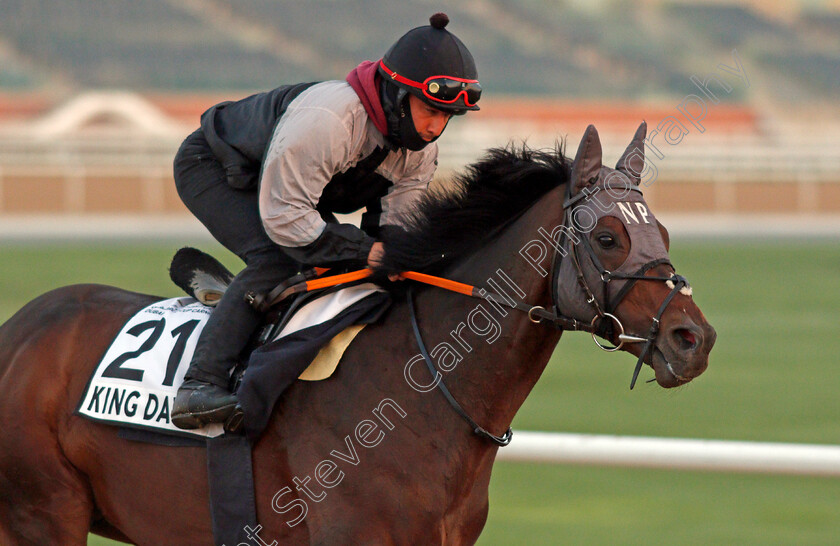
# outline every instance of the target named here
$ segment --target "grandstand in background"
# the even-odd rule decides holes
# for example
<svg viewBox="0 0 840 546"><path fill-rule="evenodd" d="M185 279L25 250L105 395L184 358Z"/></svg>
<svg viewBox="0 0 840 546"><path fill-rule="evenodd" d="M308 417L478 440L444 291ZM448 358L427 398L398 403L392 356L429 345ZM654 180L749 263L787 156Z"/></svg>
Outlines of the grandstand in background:
<svg viewBox="0 0 840 546"><path fill-rule="evenodd" d="M679 213L741 213L840 214L840 107L835 94L840 85L840 2L650 0L643 2L610 1L471 0L447 5L452 28L474 51L486 94L480 113L455 120L441 139L441 183L492 147L525 140L533 147L551 146L565 137L573 148L588 123L598 126L608 161L616 161L641 119L666 134L669 120L678 120L688 133L659 139L647 155L656 172L644 192L658 210ZM377 0L358 2L327 0L108 0L0 0L0 214L186 214L172 184L171 161L182 139L197 126L201 112L214 103L294 81L342 78L358 61L380 55L405 29L424 23L433 7L428 2ZM732 88L710 101L693 81L716 73ZM690 94L704 99L706 110L696 125L679 110ZM720 65L736 66L734 54L743 65L750 85L720 71Z"/></svg>
<svg viewBox="0 0 840 546"><path fill-rule="evenodd" d="M439 182L444 182L491 147L526 142L533 147L552 147L562 137L574 149L587 124L595 123L602 137L606 162L616 161L641 120L646 120L651 130L671 119L680 120L690 132L671 145L662 137L653 140L659 155L648 146L647 157L655 172L646 179L645 193L652 205L662 212L721 213L782 213L789 214L840 213L840 133L835 123L767 121L760 113L745 105L710 104L702 122L703 134L693 127L674 106L632 103L506 99L487 100L478 114L456 119L441 139ZM93 92L56 105L34 99L21 102L0 99L0 214L186 213L175 192L171 166L174 154L184 137L197 128L200 112L221 99L217 96L145 96L121 92Z"/></svg>
<svg viewBox="0 0 840 546"><path fill-rule="evenodd" d="M41 90L71 94L87 89L116 89L182 91L264 90L285 82L341 78L361 60L377 58L406 29L425 24L436 4L425 1L363 0L178 0L0 0L0 89ZM622 1L473 0L447 3L451 29L469 45L478 61L482 84L495 94L630 100L680 98L686 91L690 75L710 70L736 49L753 74L768 84L727 97L734 101L756 98L831 102L840 81L840 6L836 0L704 1L666 0Z"/></svg>

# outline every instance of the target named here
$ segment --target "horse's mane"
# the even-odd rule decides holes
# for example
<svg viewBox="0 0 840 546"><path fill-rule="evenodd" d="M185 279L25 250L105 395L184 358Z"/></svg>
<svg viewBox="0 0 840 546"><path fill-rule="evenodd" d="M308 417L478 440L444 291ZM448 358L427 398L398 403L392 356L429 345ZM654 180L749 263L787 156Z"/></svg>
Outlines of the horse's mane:
<svg viewBox="0 0 840 546"><path fill-rule="evenodd" d="M457 176L452 186L444 190L431 190L423 196L416 208L402 215L401 222L407 229L383 230L382 237L386 250L382 268L388 271L427 270L436 265L441 266L473 249L497 228L527 209L551 189L568 182L570 175L570 161L564 157L562 146L558 144L554 150L533 150L524 145L490 149L482 159L468 167L465 173Z"/></svg>

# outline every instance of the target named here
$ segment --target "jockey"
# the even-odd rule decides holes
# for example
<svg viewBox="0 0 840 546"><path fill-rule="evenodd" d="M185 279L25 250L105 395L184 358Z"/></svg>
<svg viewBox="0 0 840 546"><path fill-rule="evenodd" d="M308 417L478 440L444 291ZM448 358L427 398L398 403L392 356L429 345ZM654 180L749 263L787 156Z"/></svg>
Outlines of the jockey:
<svg viewBox="0 0 840 546"><path fill-rule="evenodd" d="M285 86L235 102L220 103L201 116L201 128L185 139L174 160L174 175L181 200L220 243L240 257L246 264L219 301L202 332L184 382L175 399L171 414L173 424L189 430L211 422L223 422L236 412L237 398L227 390L231 372L262 318L246 301L247 293L263 294L306 267L376 267L385 250L377 235L396 226L396 214L412 205L430 184L437 164L437 140L452 116L476 109L481 92L473 57L462 42L444 28L450 19L440 12L430 17L430 25L412 29L394 43L379 62L363 61L343 80ZM348 213L366 207L360 228L338 223L332 213Z"/></svg>

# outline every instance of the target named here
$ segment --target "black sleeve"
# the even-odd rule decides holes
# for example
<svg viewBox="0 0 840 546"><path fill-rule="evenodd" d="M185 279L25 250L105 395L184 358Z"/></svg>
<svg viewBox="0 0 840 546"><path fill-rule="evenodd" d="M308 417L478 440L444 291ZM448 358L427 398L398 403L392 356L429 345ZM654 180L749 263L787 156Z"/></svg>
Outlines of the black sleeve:
<svg viewBox="0 0 840 546"><path fill-rule="evenodd" d="M358 228L350 224L338 224L328 223L320 236L310 244L300 247L282 247L283 251L293 259L306 265L324 267L347 267L362 268L367 265L367 258L375 240Z"/></svg>

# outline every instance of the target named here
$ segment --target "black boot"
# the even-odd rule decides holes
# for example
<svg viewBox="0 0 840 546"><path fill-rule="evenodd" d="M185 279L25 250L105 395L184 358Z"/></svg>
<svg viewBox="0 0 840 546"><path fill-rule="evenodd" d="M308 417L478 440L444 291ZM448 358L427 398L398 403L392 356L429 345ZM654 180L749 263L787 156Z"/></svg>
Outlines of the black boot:
<svg viewBox="0 0 840 546"><path fill-rule="evenodd" d="M177 427L183 429L194 429L199 428L209 423L226 422L234 413L238 404L236 396L225 389L214 384L202 382L195 379L188 379L180 387L174 401L171 413L171 421Z"/></svg>
<svg viewBox="0 0 840 546"><path fill-rule="evenodd" d="M228 390L231 370L238 364L240 355L260 321L260 315L251 308L244 296L249 286L246 268L230 285L213 311L200 335L190 366L175 398L171 413L171 422L179 428L187 429L199 428L209 423L225 422L235 411L238 399Z"/></svg>
<svg viewBox="0 0 840 546"><path fill-rule="evenodd" d="M272 289L281 281L294 273L293 267L298 267L289 257L284 258L278 248L269 241L262 250L258 249L248 255L247 265L232 281L211 314L201 333L185 380L175 397L171 414L172 423L179 428L194 429L212 422L225 422L227 431L232 431L242 425L242 410L237 408L237 399L227 388L232 370L242 358L242 353L261 321L261 315L245 300L248 292L262 293ZM237 250L236 246L227 241L228 249ZM220 238L223 243L229 238Z"/></svg>

